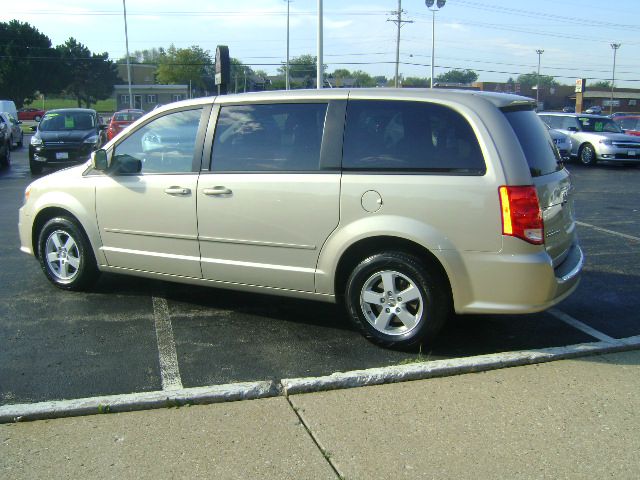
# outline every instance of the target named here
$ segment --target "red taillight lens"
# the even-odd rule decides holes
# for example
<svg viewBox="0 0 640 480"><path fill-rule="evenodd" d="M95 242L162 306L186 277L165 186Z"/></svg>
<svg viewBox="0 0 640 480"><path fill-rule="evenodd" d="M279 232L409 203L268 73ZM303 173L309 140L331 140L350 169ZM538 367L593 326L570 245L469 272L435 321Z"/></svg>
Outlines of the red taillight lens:
<svg viewBox="0 0 640 480"><path fill-rule="evenodd" d="M499 193L502 216L503 235L513 236L524 240L532 244L539 245L544 244L544 226L540 207L536 190L534 186L500 186Z"/></svg>

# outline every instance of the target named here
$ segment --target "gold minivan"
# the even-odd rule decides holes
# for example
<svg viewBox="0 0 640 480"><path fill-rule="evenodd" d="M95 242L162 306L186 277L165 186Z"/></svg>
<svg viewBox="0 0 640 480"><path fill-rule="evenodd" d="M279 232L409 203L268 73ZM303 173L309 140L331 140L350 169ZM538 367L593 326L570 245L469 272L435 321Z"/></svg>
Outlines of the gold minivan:
<svg viewBox="0 0 640 480"><path fill-rule="evenodd" d="M167 105L141 118L92 155L88 163L40 178L27 187L19 222L22 251L37 256L48 279L63 290L87 289L101 271L216 287L343 303L355 325L370 340L382 346L404 348L431 341L450 313L524 313L544 310L575 291L584 259L576 238L571 182L546 128L535 113L533 100L518 96L464 91L404 89L336 89L313 91L265 92L197 99Z"/></svg>

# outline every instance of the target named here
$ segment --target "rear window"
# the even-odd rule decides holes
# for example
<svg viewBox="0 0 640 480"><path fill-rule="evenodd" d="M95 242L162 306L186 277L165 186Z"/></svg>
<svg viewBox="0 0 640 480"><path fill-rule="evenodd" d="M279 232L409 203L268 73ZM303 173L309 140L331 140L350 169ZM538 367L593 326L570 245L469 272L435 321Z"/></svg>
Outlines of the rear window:
<svg viewBox="0 0 640 480"><path fill-rule="evenodd" d="M530 110L522 110L518 111L506 111L505 115L519 140L521 146L526 158L532 177L537 177L553 173L562 169L561 159L557 150L554 145L546 126L534 111Z"/></svg>
<svg viewBox="0 0 640 480"><path fill-rule="evenodd" d="M123 121L132 122L142 117L143 113L132 112L134 113L116 113L114 116L114 121Z"/></svg>
<svg viewBox="0 0 640 480"><path fill-rule="evenodd" d="M343 169L356 171L427 172L466 175L483 175L486 171L484 159L476 136L470 125L461 114L445 106L423 102L372 100L351 100L348 104L343 153Z"/></svg>

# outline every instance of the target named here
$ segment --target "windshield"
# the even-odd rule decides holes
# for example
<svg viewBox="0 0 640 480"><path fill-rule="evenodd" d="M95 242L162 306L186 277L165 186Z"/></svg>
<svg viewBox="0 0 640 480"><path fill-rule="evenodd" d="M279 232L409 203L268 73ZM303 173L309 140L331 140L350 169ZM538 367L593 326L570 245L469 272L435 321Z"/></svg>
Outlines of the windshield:
<svg viewBox="0 0 640 480"><path fill-rule="evenodd" d="M585 132L594 132L599 133L603 132L612 133L623 133L619 126L611 119L607 118L582 117L578 117L578 121L580 125L581 130Z"/></svg>
<svg viewBox="0 0 640 480"><path fill-rule="evenodd" d="M83 130L88 130L96 128L95 117L91 113L85 112L52 112L45 115L38 127L40 131L60 131Z"/></svg>

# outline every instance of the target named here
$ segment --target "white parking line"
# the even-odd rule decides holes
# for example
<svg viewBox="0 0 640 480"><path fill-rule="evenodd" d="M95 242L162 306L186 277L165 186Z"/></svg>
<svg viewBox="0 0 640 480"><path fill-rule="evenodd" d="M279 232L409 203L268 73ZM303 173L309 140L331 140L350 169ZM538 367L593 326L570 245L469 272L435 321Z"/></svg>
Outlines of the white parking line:
<svg viewBox="0 0 640 480"><path fill-rule="evenodd" d="M618 232L612 230L606 229L582 222L576 221L576 224L582 226L590 228L601 232L610 234L624 238L640 242L640 238L630 235Z"/></svg>
<svg viewBox="0 0 640 480"><path fill-rule="evenodd" d="M166 299L157 297L152 297L156 333L159 355L160 370L163 390L178 390L183 388L180 375L175 344L169 312L168 305Z"/></svg>
<svg viewBox="0 0 640 480"><path fill-rule="evenodd" d="M589 326L565 313L556 309L549 309L548 313L560 320L589 335L597 339L605 342L614 343L618 343L618 340L603 333Z"/></svg>

